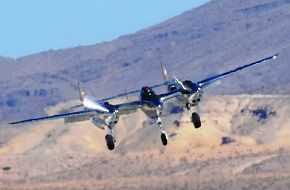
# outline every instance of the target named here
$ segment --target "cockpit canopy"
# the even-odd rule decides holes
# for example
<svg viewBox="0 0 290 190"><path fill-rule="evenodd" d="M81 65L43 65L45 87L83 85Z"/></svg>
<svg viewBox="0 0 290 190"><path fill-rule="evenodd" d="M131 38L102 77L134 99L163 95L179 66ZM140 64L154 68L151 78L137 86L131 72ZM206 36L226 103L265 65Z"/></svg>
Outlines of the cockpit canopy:
<svg viewBox="0 0 290 190"><path fill-rule="evenodd" d="M143 88L142 86L140 97L144 100L158 100L160 99L158 95L149 87L148 86L144 86Z"/></svg>
<svg viewBox="0 0 290 190"><path fill-rule="evenodd" d="M185 89L185 93L193 93L198 91L199 85L195 83L193 83L193 82L189 80L186 80L182 82L183 86L187 89Z"/></svg>

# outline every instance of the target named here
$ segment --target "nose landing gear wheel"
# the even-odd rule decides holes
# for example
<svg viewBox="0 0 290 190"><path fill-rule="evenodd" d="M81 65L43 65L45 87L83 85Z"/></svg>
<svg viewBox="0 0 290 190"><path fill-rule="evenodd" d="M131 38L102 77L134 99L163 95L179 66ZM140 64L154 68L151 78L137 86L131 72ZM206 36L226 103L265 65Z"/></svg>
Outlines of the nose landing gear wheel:
<svg viewBox="0 0 290 190"><path fill-rule="evenodd" d="M106 143L109 150L113 150L115 146L114 141L114 137L112 135L108 134L105 136Z"/></svg>
<svg viewBox="0 0 290 190"><path fill-rule="evenodd" d="M200 128L201 126L200 116L195 112L192 113L191 121L192 119L192 123L193 123L195 128Z"/></svg>
<svg viewBox="0 0 290 190"><path fill-rule="evenodd" d="M167 136L163 131L161 134L161 140L163 145L166 146L168 142L167 137Z"/></svg>

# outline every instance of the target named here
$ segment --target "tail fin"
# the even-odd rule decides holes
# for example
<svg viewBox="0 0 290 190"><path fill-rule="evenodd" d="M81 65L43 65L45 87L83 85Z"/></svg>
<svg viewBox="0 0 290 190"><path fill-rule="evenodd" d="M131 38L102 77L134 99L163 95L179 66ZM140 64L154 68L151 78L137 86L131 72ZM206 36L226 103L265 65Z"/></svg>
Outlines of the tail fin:
<svg viewBox="0 0 290 190"><path fill-rule="evenodd" d="M161 69L164 82L167 83L169 80L168 74L166 69L162 61L161 62Z"/></svg>
<svg viewBox="0 0 290 190"><path fill-rule="evenodd" d="M164 82L164 83L167 87L167 91L169 92L176 89L176 84L174 82L170 81L169 82L169 77L166 69L162 61L161 63L161 70Z"/></svg>
<svg viewBox="0 0 290 190"><path fill-rule="evenodd" d="M79 93L80 100L83 104L84 103L85 95L83 88L81 86L79 81L77 82Z"/></svg>

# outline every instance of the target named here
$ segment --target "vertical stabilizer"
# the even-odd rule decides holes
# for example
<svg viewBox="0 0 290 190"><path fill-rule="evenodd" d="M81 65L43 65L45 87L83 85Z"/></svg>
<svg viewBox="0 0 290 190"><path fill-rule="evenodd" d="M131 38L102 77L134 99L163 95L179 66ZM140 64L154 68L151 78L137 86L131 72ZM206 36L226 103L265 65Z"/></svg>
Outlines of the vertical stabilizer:
<svg viewBox="0 0 290 190"><path fill-rule="evenodd" d="M169 81L168 74L166 69L162 61L161 64L161 68L163 79L165 83Z"/></svg>
<svg viewBox="0 0 290 190"><path fill-rule="evenodd" d="M85 94L83 89L80 84L80 82L77 82L79 93L80 100L83 104L84 102Z"/></svg>

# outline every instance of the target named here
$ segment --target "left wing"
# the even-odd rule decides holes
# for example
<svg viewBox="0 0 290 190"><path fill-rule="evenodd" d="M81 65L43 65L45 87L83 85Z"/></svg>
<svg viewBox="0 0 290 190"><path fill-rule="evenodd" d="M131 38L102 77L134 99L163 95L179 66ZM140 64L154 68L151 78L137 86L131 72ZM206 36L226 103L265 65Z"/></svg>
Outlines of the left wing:
<svg viewBox="0 0 290 190"><path fill-rule="evenodd" d="M235 73L239 72L243 70L251 67L257 64L260 64L270 60L275 59L277 58L278 54L274 54L276 55L271 56L255 62L242 66L239 67L227 72L220 74L217 75L203 80L198 82L199 86L202 86L200 87L205 88L212 85L221 79L222 79L231 75Z"/></svg>
<svg viewBox="0 0 290 190"><path fill-rule="evenodd" d="M51 120L65 118L63 119L68 119L73 117L74 118L80 117L85 118L91 118L88 116L92 116L96 114L103 114L96 110L83 110L85 111L72 112L63 114L59 114L50 116L35 118L23 120L14 122L10 122L9 124L15 124L26 123L40 121ZM86 117L87 116L89 117Z"/></svg>

